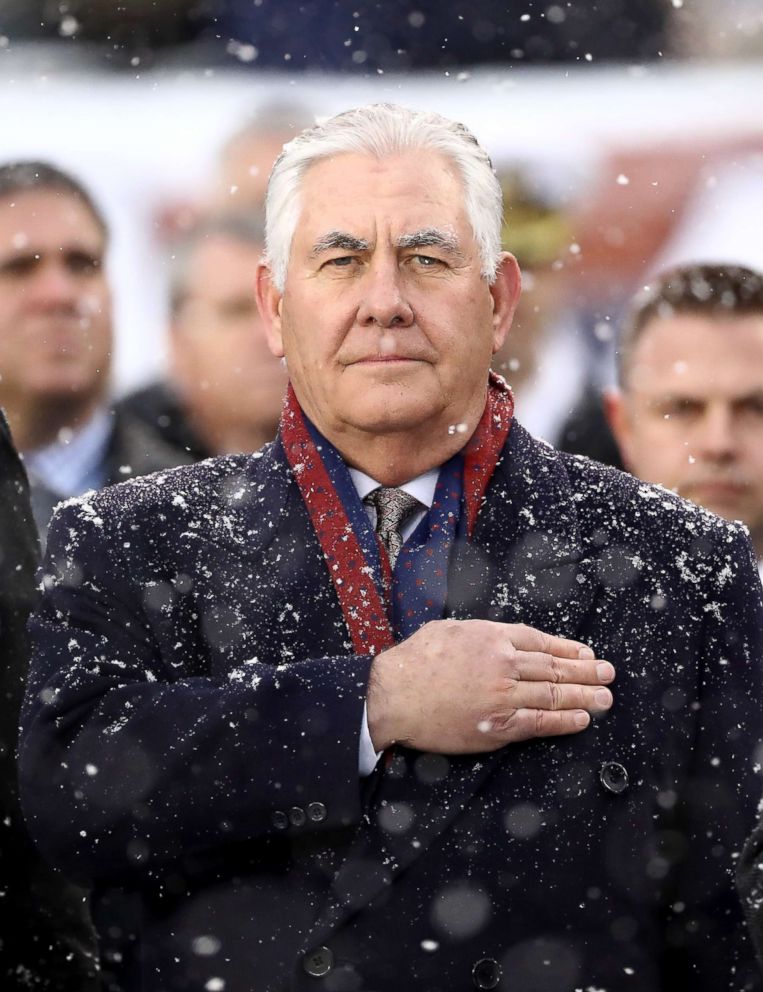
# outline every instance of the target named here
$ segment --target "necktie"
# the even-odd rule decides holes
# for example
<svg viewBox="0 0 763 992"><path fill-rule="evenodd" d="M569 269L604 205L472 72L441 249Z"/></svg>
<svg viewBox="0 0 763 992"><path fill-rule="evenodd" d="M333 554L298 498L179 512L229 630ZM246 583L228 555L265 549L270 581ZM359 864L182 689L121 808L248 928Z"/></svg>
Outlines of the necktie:
<svg viewBox="0 0 763 992"><path fill-rule="evenodd" d="M376 531L387 552L391 568L394 569L397 558L403 543L400 530L405 521L422 505L417 499L399 488L378 487L365 497L364 504L373 506L376 510Z"/></svg>

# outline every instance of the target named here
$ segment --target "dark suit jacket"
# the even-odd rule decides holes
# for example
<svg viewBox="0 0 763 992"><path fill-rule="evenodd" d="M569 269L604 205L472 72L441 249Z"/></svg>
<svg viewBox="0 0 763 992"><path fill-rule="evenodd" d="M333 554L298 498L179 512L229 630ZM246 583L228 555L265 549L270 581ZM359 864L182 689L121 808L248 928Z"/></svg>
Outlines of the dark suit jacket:
<svg viewBox="0 0 763 992"><path fill-rule="evenodd" d="M18 796L16 757L19 715L29 658L29 646L25 628L27 616L37 597L33 576L40 555L30 509L27 481L13 445L4 415L0 411L0 988L5 992L36 990L43 992L85 992L96 988L95 939L82 894L46 864L34 847L23 822ZM53 805L57 800L52 790L47 792L47 801ZM46 792L45 783L40 783L41 796Z"/></svg>
<svg viewBox="0 0 763 992"><path fill-rule="evenodd" d="M556 992L584 989L715 992L760 988L730 882L733 858L753 820L757 796L753 757L761 735L761 589L744 532L654 486L540 444L515 424L492 481L471 543L453 548L446 615L519 622L584 640L618 668L614 708L579 736L528 741L491 754L448 757L400 749L390 769L358 783L358 736L371 658L355 655L316 539L279 442L255 455L218 459L115 487L59 511L51 528L44 601L32 627L37 646L26 704L21 760L25 808L37 838L54 863L98 885L120 882L141 892L145 989L154 992L223 988L229 992L295 989L458 990L474 987ZM51 807L43 782L60 797Z"/></svg>
<svg viewBox="0 0 763 992"><path fill-rule="evenodd" d="M171 447L188 453L191 460L196 461L206 458L212 455L191 427L187 414L179 398L168 381L161 379L156 379L124 396L114 404L115 411L141 421L164 442Z"/></svg>

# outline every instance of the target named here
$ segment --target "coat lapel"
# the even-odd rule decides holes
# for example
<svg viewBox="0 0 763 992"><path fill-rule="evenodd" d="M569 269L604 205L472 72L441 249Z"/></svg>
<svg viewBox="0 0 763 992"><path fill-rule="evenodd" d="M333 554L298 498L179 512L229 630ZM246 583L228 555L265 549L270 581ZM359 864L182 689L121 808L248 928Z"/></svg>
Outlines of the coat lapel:
<svg viewBox="0 0 763 992"><path fill-rule="evenodd" d="M553 634L575 638L597 590L595 562L586 556L577 513L578 502L561 459L554 449L534 439L514 421L504 454L497 466L471 542L458 545L451 559L446 615L461 619L476 616L507 623L524 623Z"/></svg>
<svg viewBox="0 0 763 992"><path fill-rule="evenodd" d="M195 561L194 608L201 617L208 664L214 674L222 673L252 658L278 665L311 658L351 654L351 640L328 573L323 555L279 441L255 455L225 468L223 482L210 487L209 502L202 513L203 527L194 517L182 531L179 539L186 547L186 558Z"/></svg>
<svg viewBox="0 0 763 992"><path fill-rule="evenodd" d="M560 636L575 637L596 595L596 564L585 555L578 524L576 495L557 452L533 438L514 421L505 451L497 466L477 522L473 541L454 546L450 562L446 616L462 619L477 617L508 623L524 623ZM430 755L400 748L389 768L366 785L367 823L362 825L337 877L334 893L325 908L310 939L321 939L374 898L381 896L397 875L414 862L465 807L506 754L505 750L479 755L455 756ZM400 829L405 821L412 821L410 828Z"/></svg>

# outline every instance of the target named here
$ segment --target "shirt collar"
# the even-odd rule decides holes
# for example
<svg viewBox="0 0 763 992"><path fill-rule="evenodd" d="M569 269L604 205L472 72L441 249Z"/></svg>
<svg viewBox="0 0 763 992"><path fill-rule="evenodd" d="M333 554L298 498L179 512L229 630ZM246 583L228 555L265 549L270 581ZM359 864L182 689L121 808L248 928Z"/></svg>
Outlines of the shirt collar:
<svg viewBox="0 0 763 992"><path fill-rule="evenodd" d="M420 475L398 487L417 499L423 506L430 508L432 504L440 469L439 466ZM361 502L370 492L379 487L380 483L361 471L348 466L348 470Z"/></svg>
<svg viewBox="0 0 763 992"><path fill-rule="evenodd" d="M76 496L92 488L99 488L106 482L104 463L114 420L107 409L99 408L87 423L76 431L62 430L56 440L48 445L25 452L24 461L30 475L41 482L54 493L63 497Z"/></svg>

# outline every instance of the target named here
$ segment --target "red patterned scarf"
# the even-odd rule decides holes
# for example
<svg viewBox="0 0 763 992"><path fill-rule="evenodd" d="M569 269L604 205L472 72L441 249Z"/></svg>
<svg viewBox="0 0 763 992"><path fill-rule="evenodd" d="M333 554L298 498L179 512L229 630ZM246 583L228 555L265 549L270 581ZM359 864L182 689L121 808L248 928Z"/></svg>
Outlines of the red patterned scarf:
<svg viewBox="0 0 763 992"><path fill-rule="evenodd" d="M376 654L395 643L387 603L372 576L359 541L308 428L296 396L290 383L280 423L280 437L316 533L351 636L355 652L359 654ZM503 379L491 372L485 408L477 428L463 450L464 464L464 500L467 535L471 538L485 493L507 439L513 414L513 399L510 389Z"/></svg>

